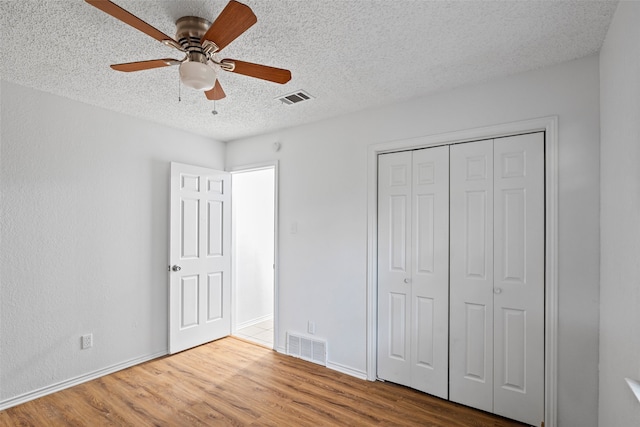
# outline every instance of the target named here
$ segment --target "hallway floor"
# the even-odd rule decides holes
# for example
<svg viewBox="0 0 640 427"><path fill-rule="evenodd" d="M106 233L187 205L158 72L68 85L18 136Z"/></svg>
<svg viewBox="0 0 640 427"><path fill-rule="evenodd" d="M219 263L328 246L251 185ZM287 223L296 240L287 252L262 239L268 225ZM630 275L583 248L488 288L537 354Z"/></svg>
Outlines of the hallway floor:
<svg viewBox="0 0 640 427"><path fill-rule="evenodd" d="M269 348L273 349L273 320L266 320L259 323L237 330L234 336L257 343Z"/></svg>

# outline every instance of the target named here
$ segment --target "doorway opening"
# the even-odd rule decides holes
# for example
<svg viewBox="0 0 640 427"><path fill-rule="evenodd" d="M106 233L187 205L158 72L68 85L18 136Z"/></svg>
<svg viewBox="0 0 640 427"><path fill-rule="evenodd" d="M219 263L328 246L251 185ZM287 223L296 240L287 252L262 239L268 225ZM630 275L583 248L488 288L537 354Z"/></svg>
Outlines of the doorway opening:
<svg viewBox="0 0 640 427"><path fill-rule="evenodd" d="M274 349L275 275L275 252L276 170L275 165L232 172L232 244L233 297L234 305L232 325L232 334L238 337Z"/></svg>

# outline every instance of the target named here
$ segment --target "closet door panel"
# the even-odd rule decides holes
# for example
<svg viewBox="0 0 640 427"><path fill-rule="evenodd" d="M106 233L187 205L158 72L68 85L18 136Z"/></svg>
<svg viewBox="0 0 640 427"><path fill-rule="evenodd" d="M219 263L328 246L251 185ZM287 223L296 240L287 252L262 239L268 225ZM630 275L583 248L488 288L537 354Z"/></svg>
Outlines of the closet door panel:
<svg viewBox="0 0 640 427"><path fill-rule="evenodd" d="M445 146L414 151L412 164L413 176L412 196L413 204L412 227L412 287L412 332L411 359L412 364L411 387L442 398L448 398L448 320L449 301L448 297L449 229L449 147Z"/></svg>
<svg viewBox="0 0 640 427"><path fill-rule="evenodd" d="M408 386L411 386L411 333L410 324L412 308L411 299L411 230L412 196L411 188L412 180L412 152L381 154L378 159L378 344L378 357L377 376L383 379Z"/></svg>
<svg viewBox="0 0 640 427"><path fill-rule="evenodd" d="M450 146L450 277L450 400L487 411L493 412L493 314L494 310L493 301L493 223L494 194L493 183L493 141L489 140Z"/></svg>
<svg viewBox="0 0 640 427"><path fill-rule="evenodd" d="M494 143L495 233L495 292L494 296L495 316L495 336L494 359L495 364L494 413L534 425L539 425L544 418L544 133L537 133L496 139Z"/></svg>

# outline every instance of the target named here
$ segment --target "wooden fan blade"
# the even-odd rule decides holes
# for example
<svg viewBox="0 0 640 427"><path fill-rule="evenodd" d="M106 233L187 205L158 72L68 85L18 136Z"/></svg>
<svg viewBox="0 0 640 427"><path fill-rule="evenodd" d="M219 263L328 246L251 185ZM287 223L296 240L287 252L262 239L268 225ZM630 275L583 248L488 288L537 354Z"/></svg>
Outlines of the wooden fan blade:
<svg viewBox="0 0 640 427"><path fill-rule="evenodd" d="M201 43L208 40L216 44L220 51L240 35L257 22L257 18L251 9L247 6L234 0L231 0L216 19L201 39Z"/></svg>
<svg viewBox="0 0 640 427"><path fill-rule="evenodd" d="M163 58L165 59L160 59L127 63L117 64L111 65L111 68L118 71L127 72L139 71L144 70L163 67L168 66L177 65L181 63L180 61L170 58Z"/></svg>
<svg viewBox="0 0 640 427"><path fill-rule="evenodd" d="M180 46L175 40L139 18L117 5L108 0L85 0L86 2L121 21L156 39L161 42L170 41L170 44L164 43L170 46L176 47Z"/></svg>
<svg viewBox="0 0 640 427"><path fill-rule="evenodd" d="M205 96L210 100L219 100L225 98L226 95L221 86L218 80L217 79L213 88L207 91L205 91Z"/></svg>
<svg viewBox="0 0 640 427"><path fill-rule="evenodd" d="M291 80L291 72L288 70L257 64L241 61L230 59L224 59L221 63L232 63L236 65L232 72L273 82L283 84Z"/></svg>

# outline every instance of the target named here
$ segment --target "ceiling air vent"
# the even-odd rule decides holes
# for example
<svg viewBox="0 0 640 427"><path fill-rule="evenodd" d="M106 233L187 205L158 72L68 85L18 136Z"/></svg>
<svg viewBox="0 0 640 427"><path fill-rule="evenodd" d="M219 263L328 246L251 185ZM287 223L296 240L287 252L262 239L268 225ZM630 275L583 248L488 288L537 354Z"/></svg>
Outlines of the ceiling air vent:
<svg viewBox="0 0 640 427"><path fill-rule="evenodd" d="M291 105L296 104L313 99L313 97L309 94L303 90L300 90L295 92L281 96L276 99L287 105Z"/></svg>

